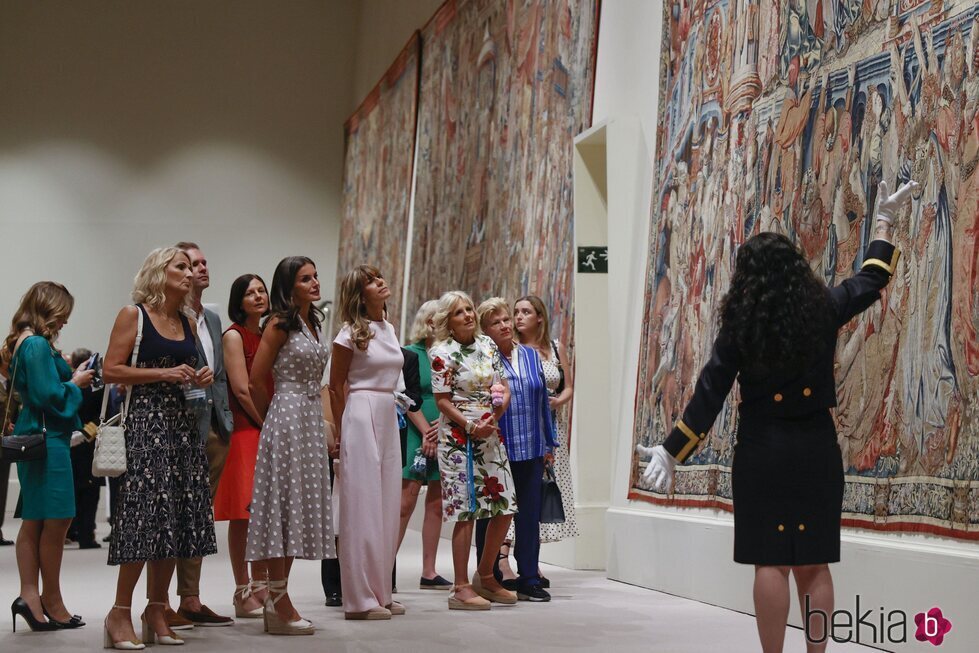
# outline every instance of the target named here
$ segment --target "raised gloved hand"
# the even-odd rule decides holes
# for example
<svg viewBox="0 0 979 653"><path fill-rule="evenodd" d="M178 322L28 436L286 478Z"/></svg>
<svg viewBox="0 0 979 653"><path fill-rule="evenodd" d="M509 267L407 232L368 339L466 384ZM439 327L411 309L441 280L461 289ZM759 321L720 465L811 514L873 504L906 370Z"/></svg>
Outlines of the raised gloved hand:
<svg viewBox="0 0 979 653"><path fill-rule="evenodd" d="M648 453L651 457L642 475L642 482L644 487L649 487L658 492L665 493L669 488L676 464L676 459L666 451L662 444L652 448L642 447L641 453Z"/></svg>
<svg viewBox="0 0 979 653"><path fill-rule="evenodd" d="M877 219L892 224L908 200L911 198L912 194L919 186L916 182L910 181L904 184L893 194L889 194L888 185L886 181L880 181L878 189L878 194Z"/></svg>

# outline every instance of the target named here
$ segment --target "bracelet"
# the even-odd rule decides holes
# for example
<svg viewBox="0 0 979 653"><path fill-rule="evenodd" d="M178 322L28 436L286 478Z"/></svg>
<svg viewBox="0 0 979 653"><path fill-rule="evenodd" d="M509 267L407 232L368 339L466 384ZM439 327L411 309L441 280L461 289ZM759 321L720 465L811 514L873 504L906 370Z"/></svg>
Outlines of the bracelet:
<svg viewBox="0 0 979 653"><path fill-rule="evenodd" d="M465 426L465 431L467 435L472 435L476 427L475 423L471 420L467 420Z"/></svg>

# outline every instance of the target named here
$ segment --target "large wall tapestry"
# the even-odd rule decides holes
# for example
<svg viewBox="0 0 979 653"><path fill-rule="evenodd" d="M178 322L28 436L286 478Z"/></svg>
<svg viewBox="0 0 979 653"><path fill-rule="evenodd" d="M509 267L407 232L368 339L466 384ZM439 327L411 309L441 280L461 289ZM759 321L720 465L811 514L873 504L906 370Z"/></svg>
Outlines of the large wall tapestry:
<svg viewBox="0 0 979 653"><path fill-rule="evenodd" d="M372 264L380 269L393 293L388 305L388 320L397 326L400 322L402 290L408 239L409 206L413 169L420 54L420 39L417 31L381 80L345 124L345 154L342 219L337 272L337 289L335 297L339 298L339 284L344 274L358 264Z"/></svg>
<svg viewBox="0 0 979 653"><path fill-rule="evenodd" d="M878 182L884 178L893 188L910 177L922 185L907 219L900 224L896 238L904 254L898 271L879 303L846 326L839 340L837 381L840 404L836 414L845 469L844 525L884 530L921 531L979 541L979 174L979 28L974 0L667 0L665 6L657 169L636 406L635 441L648 446L661 442L685 406L717 330L717 305L729 285L738 246L758 230L775 230L793 237L828 284L837 283L857 269L871 230ZM634 460L630 497L674 505L731 508L731 465L736 425L736 396L732 396L707 439L689 465L679 466L673 496L660 495L639 486L640 460Z"/></svg>
<svg viewBox="0 0 979 653"><path fill-rule="evenodd" d="M411 268L407 310L456 287L470 292L476 302L496 294L512 300L528 291L540 295L551 309L553 333L566 343L571 333L573 261L572 157L574 137L590 124L598 14L598 0L448 0L422 31L423 55L419 111L418 158Z"/></svg>

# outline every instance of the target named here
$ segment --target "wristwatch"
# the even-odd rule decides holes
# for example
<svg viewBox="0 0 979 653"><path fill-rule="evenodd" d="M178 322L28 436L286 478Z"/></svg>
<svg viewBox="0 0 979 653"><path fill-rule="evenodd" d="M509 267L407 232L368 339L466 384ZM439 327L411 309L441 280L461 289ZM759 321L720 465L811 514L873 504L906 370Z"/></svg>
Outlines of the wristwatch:
<svg viewBox="0 0 979 653"><path fill-rule="evenodd" d="M465 426L465 431L467 435L472 435L477 425L471 420L467 420Z"/></svg>

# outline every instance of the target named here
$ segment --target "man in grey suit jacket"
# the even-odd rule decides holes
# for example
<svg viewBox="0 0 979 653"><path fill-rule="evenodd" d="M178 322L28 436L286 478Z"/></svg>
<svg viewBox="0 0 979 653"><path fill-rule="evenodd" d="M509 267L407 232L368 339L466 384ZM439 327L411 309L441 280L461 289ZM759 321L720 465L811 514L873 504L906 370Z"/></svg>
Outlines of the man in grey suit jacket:
<svg viewBox="0 0 979 653"><path fill-rule="evenodd" d="M224 364L221 321L217 314L203 306L202 297L204 291L209 285L209 274L206 258L198 245L191 242L182 242L175 245L189 256L194 274L191 304L197 318L197 346L200 359L199 367L209 366L214 376L214 383L206 389L208 410L203 411L199 425L201 437L206 439L209 478L212 500L216 492L227 454L233 425L233 418L229 403L227 372ZM234 624L233 618L218 615L200 601L201 558L191 559L178 559L176 566L177 593L180 598L180 608L176 613L168 607L166 612L170 628L185 629L197 626L225 626Z"/></svg>

